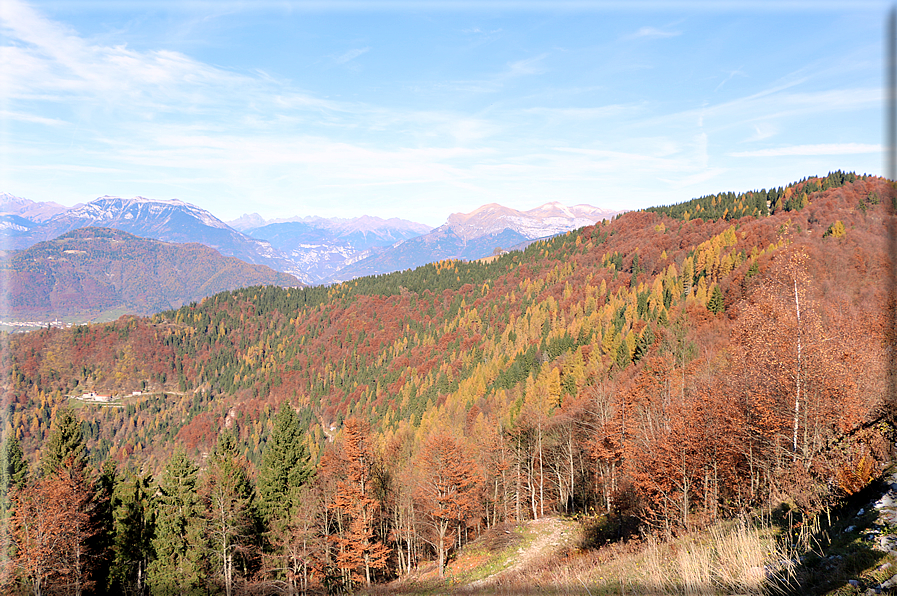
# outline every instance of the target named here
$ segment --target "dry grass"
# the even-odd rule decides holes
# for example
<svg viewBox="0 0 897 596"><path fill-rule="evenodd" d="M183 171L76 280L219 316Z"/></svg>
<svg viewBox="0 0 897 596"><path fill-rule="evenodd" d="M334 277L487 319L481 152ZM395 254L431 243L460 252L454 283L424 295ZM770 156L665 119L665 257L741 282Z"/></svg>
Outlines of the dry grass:
<svg viewBox="0 0 897 596"><path fill-rule="evenodd" d="M722 594L765 595L777 593L792 578L791 555L779 548L771 530L755 528L745 523L730 522L668 542L660 542L652 538L610 544L598 549L548 549L531 558L526 565L509 565L521 556L519 551L533 546L524 528L498 527L466 548L449 566L446 579L439 579L435 568L422 568L415 576L384 586L386 590L367 590L369 594L391 593L440 594L530 594L608 596L613 594L644 595L674 594L679 595L715 595ZM490 582L475 581L492 575Z"/></svg>
<svg viewBox="0 0 897 596"><path fill-rule="evenodd" d="M770 531L754 528L742 523L729 523L667 543L651 539L607 546L597 551L570 552L563 556L547 555L525 570L503 579L495 592L513 594L526 594L538 585L543 592L557 594L588 594L592 596L615 594L682 594L686 595L735 594L760 595L774 593L790 579L790 555L778 547Z"/></svg>

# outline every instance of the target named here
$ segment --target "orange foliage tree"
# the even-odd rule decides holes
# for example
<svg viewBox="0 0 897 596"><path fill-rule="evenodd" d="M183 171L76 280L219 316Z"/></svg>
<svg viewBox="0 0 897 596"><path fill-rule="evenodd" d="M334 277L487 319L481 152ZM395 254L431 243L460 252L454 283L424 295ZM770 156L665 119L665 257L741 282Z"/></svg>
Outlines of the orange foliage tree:
<svg viewBox="0 0 897 596"><path fill-rule="evenodd" d="M13 492L11 497L13 513L9 523L10 538L16 552L8 563L14 576L27 585L35 596L39 596L52 589L63 588L69 593L79 595L92 586L90 553L86 543L98 532L92 523L92 495L87 489L79 467L64 467L56 474L42 477Z"/></svg>
<svg viewBox="0 0 897 596"><path fill-rule="evenodd" d="M340 511L345 521L336 539L339 549L336 558L337 565L345 574L345 580L350 584L354 583L353 573L363 573L365 583L370 585L373 571L386 569L390 551L374 533L381 503L375 498L374 476L376 461L369 439L369 431L367 424L353 417L345 422L341 457L334 462L343 466L344 477L338 484L332 506Z"/></svg>
<svg viewBox="0 0 897 596"><path fill-rule="evenodd" d="M446 556L456 536L459 542L467 525L480 510L480 477L472 461L467 457L459 443L445 431L437 431L426 440L420 455L422 478L415 494L431 535L431 542L437 551L440 576L444 571Z"/></svg>

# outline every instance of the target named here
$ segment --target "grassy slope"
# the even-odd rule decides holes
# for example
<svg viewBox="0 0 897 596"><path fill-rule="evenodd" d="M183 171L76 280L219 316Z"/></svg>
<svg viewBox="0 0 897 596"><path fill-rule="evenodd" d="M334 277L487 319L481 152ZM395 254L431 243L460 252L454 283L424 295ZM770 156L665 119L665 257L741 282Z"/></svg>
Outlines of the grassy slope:
<svg viewBox="0 0 897 596"><path fill-rule="evenodd" d="M412 575L370 590L367 594L588 594L592 596L616 594L754 594L774 593L843 596L865 593L897 574L897 556L877 549L880 535L897 534L897 524L887 521L874 504L887 489L887 483L881 482L861 492L820 522L818 530L801 544L797 537L787 538L787 517L761 514L763 520L722 522L663 541L650 537L614 543L596 549L586 546L598 520L591 518L577 520L549 517L516 525L502 523L468 545L450 561L441 579L434 563L423 565ZM887 480L897 483L897 471Z"/></svg>

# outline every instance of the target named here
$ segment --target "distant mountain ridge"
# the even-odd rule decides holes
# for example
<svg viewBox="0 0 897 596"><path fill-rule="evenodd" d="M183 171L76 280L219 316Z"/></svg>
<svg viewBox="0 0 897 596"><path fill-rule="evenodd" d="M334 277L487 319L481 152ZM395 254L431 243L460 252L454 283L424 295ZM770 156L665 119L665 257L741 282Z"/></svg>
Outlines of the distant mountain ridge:
<svg viewBox="0 0 897 596"><path fill-rule="evenodd" d="M0 214L7 215L16 215L38 223L45 221L57 214L68 210L65 206L52 202L35 202L30 200L15 196L9 193L4 192L0 194Z"/></svg>
<svg viewBox="0 0 897 596"><path fill-rule="evenodd" d="M491 255L498 249L506 250L539 239L557 235L611 218L621 212L601 209L587 205L565 206L557 202L552 202L527 211L520 211L493 203L482 206L469 213L455 213L450 215L446 223L424 235L400 242L385 250L347 266L332 281L343 281L357 277L410 269L432 262L447 259L475 260Z"/></svg>
<svg viewBox="0 0 897 596"><path fill-rule="evenodd" d="M154 200L138 197L127 199L111 196L104 196L84 205L74 207L55 216L24 234L16 236L9 241L12 248L26 248L37 242L51 240L71 231L86 227L106 227L122 230L143 238L179 243L198 242L216 250L227 256L235 257L249 263L269 266L273 269L303 278L303 272L290 260L271 247L269 243L249 237L233 229L207 211L179 200Z"/></svg>
<svg viewBox="0 0 897 596"><path fill-rule="evenodd" d="M423 224L397 218L384 219L365 215L351 219L310 217L275 220L258 227L243 229L247 235L270 242L273 247L287 255L303 270L308 279L319 283L328 281L342 269L361 259L377 253L399 242L413 238L429 232L432 228ZM264 221L256 214L244 217L243 221Z"/></svg>
<svg viewBox="0 0 897 596"><path fill-rule="evenodd" d="M551 236L596 223L598 221L611 218L619 212L600 209L587 205L579 205L567 207L557 202L551 202L527 211L520 211L493 203L482 206L469 213L455 213L450 215L445 225L460 237L469 240L492 234L498 234L505 230L511 230L530 240Z"/></svg>
<svg viewBox="0 0 897 596"><path fill-rule="evenodd" d="M198 243L179 244L141 238L120 230L108 228L85 227L65 234L53 240L41 242L0 262L7 296L1 315L33 320L48 317L114 318L123 313L147 315L177 307L222 291L257 285L297 286L301 283L294 277L262 265L249 264Z"/></svg>
<svg viewBox="0 0 897 596"><path fill-rule="evenodd" d="M493 203L480 207L469 213L454 213L438 228L399 218L385 219L367 215L354 218L327 218L311 216L266 220L256 213L246 214L226 224L208 211L180 200L154 200L138 196L130 199L107 195L69 209L55 203L37 203L5 193L0 195L0 233L5 249L23 249L85 227L106 227L165 242L198 242L229 256L293 275L306 284L332 283L367 275L386 273L450 258L472 260L491 255L497 248L512 249L537 239L553 236L609 218L619 213L584 205L566 206L554 201L525 212Z"/></svg>
<svg viewBox="0 0 897 596"><path fill-rule="evenodd" d="M308 224L316 229L331 230L340 235L350 234L356 232L370 232L388 230L398 230L414 232L418 234L425 234L434 228L428 225L400 218L393 218L385 219L374 216L364 215L353 218L328 218L317 216L299 216L266 220L257 213L243 214L240 218L226 222L230 226L242 232L246 232L255 229L274 224L291 223L299 223Z"/></svg>

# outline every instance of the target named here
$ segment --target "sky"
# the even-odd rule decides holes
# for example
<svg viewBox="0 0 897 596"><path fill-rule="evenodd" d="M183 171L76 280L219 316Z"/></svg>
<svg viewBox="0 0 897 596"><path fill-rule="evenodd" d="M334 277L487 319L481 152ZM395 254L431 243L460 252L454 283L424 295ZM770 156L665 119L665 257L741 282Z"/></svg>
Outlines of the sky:
<svg viewBox="0 0 897 596"><path fill-rule="evenodd" d="M267 219L296 216L405 218L438 227L452 212L468 212L489 202L525 210L553 201L619 210L674 203L711 193L769 188L838 169L883 175L883 41L887 2L778 2L426 1L80 1L0 1L0 192L69 206L105 195L184 200L228 221L254 211Z"/></svg>

